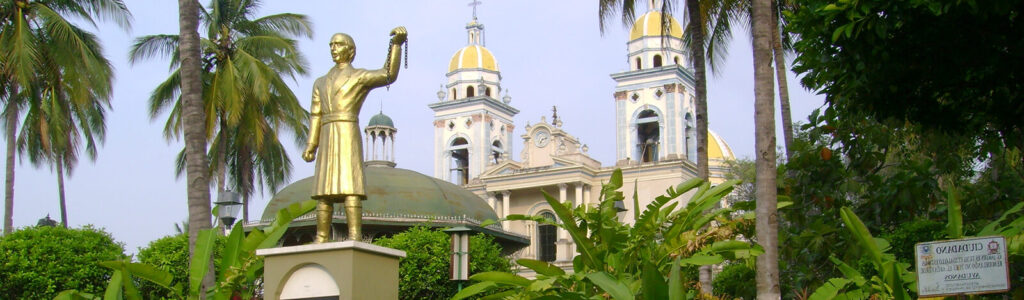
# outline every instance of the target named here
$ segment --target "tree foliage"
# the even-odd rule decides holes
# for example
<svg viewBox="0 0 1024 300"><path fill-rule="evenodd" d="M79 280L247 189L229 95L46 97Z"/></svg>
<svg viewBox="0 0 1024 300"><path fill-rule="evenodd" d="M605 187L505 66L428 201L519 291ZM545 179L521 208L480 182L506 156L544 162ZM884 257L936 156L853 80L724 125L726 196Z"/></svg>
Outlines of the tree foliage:
<svg viewBox="0 0 1024 300"><path fill-rule="evenodd" d="M756 295L756 287L749 283L755 280L755 270L743 263L732 263L724 266L720 272L716 275L713 283L714 295L729 299L755 299Z"/></svg>
<svg viewBox="0 0 1024 300"><path fill-rule="evenodd" d="M119 260L126 258L122 244L115 241L108 232L88 226L75 229L68 229L61 227L40 226L23 228L5 236L0 236L0 299L50 299L62 290L73 289L91 293L101 292L110 278L110 270L97 264L102 261Z"/></svg>
<svg viewBox="0 0 1024 300"><path fill-rule="evenodd" d="M451 254L450 238L447 233L422 226L418 226L392 236L375 240L373 244L405 251L407 256L399 260L399 299L444 299L449 298L457 292L458 284L450 279L448 270L451 263ZM470 273L474 274L491 271L510 272L510 263L508 259L500 254L501 249L489 236L477 234L470 237Z"/></svg>
<svg viewBox="0 0 1024 300"><path fill-rule="evenodd" d="M830 108L844 115L862 115L881 122L889 120L906 121L953 136L962 136L982 142L975 152L981 154L1003 147L1023 148L1024 124L1019 120L1024 110L1024 43L1019 37L1024 35L1024 24L1019 19L1024 10L1024 2L1008 0L983 1L925 0L903 1L851 1L807 0L798 2L799 8L790 14L790 30L800 36L794 70L804 75L802 82L806 87L824 92Z"/></svg>
<svg viewBox="0 0 1024 300"><path fill-rule="evenodd" d="M657 197L642 211L634 211L636 224L626 224L619 220L613 203L626 200L619 189L622 185L621 170L615 170L608 183L602 186L601 199L597 207L580 206L574 209L545 194L545 199L561 221L551 220L541 216L510 215L508 219L550 224L564 228L573 239L579 253L573 260L571 273L546 262L520 258L517 263L538 273L536 279L530 280L515 274L499 272L488 272L475 274L470 279L478 282L455 295L452 299L462 299L483 292L503 288L510 289L491 297L535 298L556 296L564 299L586 299L592 297L620 299L679 299L696 297L698 290L693 289L695 283L685 281L681 271L683 265L700 266L716 264L728 259L748 259L763 253L760 248L747 242L734 240L737 224L750 222L752 218L730 219L732 210L715 208L736 182L730 181L714 187L699 179L689 180L667 190L665 195ZM693 195L686 201L676 199L689 192ZM710 222L717 222L717 227L709 226ZM639 202L634 194L634 204Z"/></svg>
<svg viewBox="0 0 1024 300"><path fill-rule="evenodd" d="M183 233L167 236L150 242L145 248L140 248L136 258L139 263L150 265L171 275L173 279L170 285L175 286L179 284L187 290L188 284L188 268L189 256L187 235ZM142 280L138 285L140 294L146 299L177 299L173 291L148 281ZM214 254L215 260L219 258L227 237L217 236Z"/></svg>

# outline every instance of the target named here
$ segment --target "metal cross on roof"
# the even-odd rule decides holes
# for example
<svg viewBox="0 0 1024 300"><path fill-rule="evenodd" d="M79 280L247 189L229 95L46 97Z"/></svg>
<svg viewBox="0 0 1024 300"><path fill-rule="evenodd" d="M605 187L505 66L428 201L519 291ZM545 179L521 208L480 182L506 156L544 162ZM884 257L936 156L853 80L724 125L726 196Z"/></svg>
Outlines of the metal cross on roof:
<svg viewBox="0 0 1024 300"><path fill-rule="evenodd" d="M477 6L483 3L477 0L473 0L466 6L472 6L473 8L473 20L476 20L477 18Z"/></svg>

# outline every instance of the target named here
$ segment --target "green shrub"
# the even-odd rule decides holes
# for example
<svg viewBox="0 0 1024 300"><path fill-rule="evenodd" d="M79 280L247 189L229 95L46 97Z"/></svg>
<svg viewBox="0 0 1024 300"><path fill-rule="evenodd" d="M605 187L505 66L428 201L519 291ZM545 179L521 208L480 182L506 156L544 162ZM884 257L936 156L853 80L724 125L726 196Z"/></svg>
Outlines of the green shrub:
<svg viewBox="0 0 1024 300"><path fill-rule="evenodd" d="M915 220L900 225L893 232L886 234L882 234L881 237L889 242L891 247L891 251L900 262L914 264L914 247L916 243L947 239L946 234L945 223L931 220Z"/></svg>
<svg viewBox="0 0 1024 300"><path fill-rule="evenodd" d="M449 299L457 292L457 283L450 280L450 239L449 234L426 227L418 226L390 237L378 239L373 244L405 251L407 256L400 260L399 271L400 281L399 299ZM478 234L470 237L470 274L475 274L487 271L495 271L510 272L510 262L500 254L500 248L489 236Z"/></svg>
<svg viewBox="0 0 1024 300"><path fill-rule="evenodd" d="M721 272L715 277L712 285L714 294L727 299L755 299L756 295L755 271L744 263L735 263L724 266Z"/></svg>
<svg viewBox="0 0 1024 300"><path fill-rule="evenodd" d="M168 272L174 276L171 286L181 284L184 289L188 288L189 257L188 250L188 234L178 234L163 237L150 242L146 248L140 248L137 257L138 262L154 266L158 269ZM140 280L138 286L140 292L145 299L177 299L173 291L145 280ZM218 235L214 251L215 260L220 259L220 254L227 237Z"/></svg>
<svg viewBox="0 0 1024 300"><path fill-rule="evenodd" d="M102 230L87 226L76 229L66 229L62 227L31 227L22 229L0 238L0 299L51 299L60 291L73 289L88 293L101 294L112 273L110 269L100 266L97 262L125 259L123 244L114 241L110 234Z"/></svg>

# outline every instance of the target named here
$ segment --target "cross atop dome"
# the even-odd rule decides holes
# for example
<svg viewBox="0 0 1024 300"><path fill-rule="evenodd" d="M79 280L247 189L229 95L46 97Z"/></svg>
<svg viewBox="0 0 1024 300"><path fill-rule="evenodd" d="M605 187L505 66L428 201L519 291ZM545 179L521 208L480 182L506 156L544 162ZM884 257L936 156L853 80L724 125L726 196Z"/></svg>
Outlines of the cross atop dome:
<svg viewBox="0 0 1024 300"><path fill-rule="evenodd" d="M473 8L473 14L472 12L473 20L476 21L477 19L477 6L483 3L477 0L473 0L466 6L472 6Z"/></svg>
<svg viewBox="0 0 1024 300"><path fill-rule="evenodd" d="M477 6L483 3L478 0L474 0L467 5L473 7L472 21L468 23L466 27L468 36L468 45L478 45L483 46L485 45L484 32L484 27L482 23L477 22Z"/></svg>

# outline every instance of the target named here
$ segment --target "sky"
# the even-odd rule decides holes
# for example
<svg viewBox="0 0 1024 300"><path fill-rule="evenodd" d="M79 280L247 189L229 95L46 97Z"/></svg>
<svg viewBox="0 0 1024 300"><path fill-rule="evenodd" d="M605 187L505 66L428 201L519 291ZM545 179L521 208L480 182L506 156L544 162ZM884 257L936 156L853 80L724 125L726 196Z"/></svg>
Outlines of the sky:
<svg viewBox="0 0 1024 300"><path fill-rule="evenodd" d="M66 182L68 220L72 228L89 224L106 230L131 253L155 239L175 233L174 225L187 219L186 182L174 176L174 158L184 145L180 139L166 139L162 133L166 114L150 119L147 103L152 89L169 75L168 60L160 57L129 65L127 52L136 37L154 34L178 34L178 9L176 1L125 0L135 19L128 32L110 24L100 23L98 27L82 26L97 34L116 69L112 107L107 116L107 136L94 162L83 158ZM511 105L521 111L515 118L514 160L523 146L520 138L527 122L537 123L543 115L550 118L552 106L557 106L565 130L589 146L589 154L607 166L614 164L614 83L609 74L628 70L626 44L629 30L616 16L602 34L598 24L597 1L523 1L484 1L477 9L478 20L485 25L486 47L496 55L502 77L502 87L512 95ZM434 154L429 149L433 142L433 112L426 105L438 101L436 93L446 81L445 73L453 53L467 44L465 26L473 16L467 0L419 1L337 1L315 0L292 1L264 0L257 16L285 13L306 14L314 26L313 39L299 38L299 48L309 61L309 74L290 83L302 106L308 110L313 81L333 66L327 41L334 32L350 33L358 46L354 66L371 69L382 68L391 28L404 25L409 33L408 69L402 69L395 84L370 92L360 116L361 127L380 110L393 119L398 132L396 136L396 161L398 166L432 176ZM725 139L739 159L754 157L754 114L752 54L747 28L738 28L716 75L708 74L709 127ZM47 166L34 167L24 158L19 158L16 169L14 221L16 227L31 226L46 215L60 221L56 176ZM808 114L823 104L823 97L799 86L795 73L788 73L793 121L805 121ZM292 182L312 175L314 165L301 160L301 149L290 135L280 137L293 160ZM250 215L258 219L272 194L264 190L250 202ZM781 125L777 126L779 146L782 142Z"/></svg>

